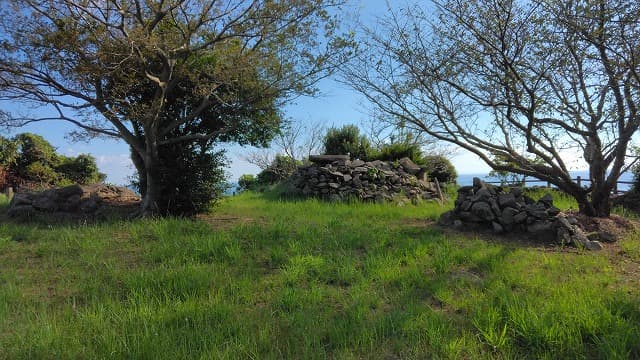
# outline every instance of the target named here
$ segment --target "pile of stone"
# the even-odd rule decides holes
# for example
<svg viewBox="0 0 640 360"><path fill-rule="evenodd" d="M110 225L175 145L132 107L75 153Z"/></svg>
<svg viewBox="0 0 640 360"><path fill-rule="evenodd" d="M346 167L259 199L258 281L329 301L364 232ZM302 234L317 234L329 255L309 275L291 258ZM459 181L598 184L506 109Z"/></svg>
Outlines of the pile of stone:
<svg viewBox="0 0 640 360"><path fill-rule="evenodd" d="M491 228L495 233L516 232L525 232L532 235L537 239L547 242L554 242L564 245L572 245L586 248L590 250L598 250L603 247L594 236L589 237L578 225L578 219L562 212L554 206L552 197L549 193L537 201L523 194L522 188L516 187L504 188L491 185L483 182L478 178L474 178L472 186L465 186L459 188L454 210L443 214L438 222L442 225L451 226L461 229Z"/></svg>
<svg viewBox="0 0 640 360"><path fill-rule="evenodd" d="M77 216L90 215L99 215L109 210L125 208L135 209L139 204L141 198L132 191L126 188L103 184L93 185L73 185L61 188L56 188L38 192L16 193L11 200L8 211L8 215L14 217L29 216L42 213Z"/></svg>
<svg viewBox="0 0 640 360"><path fill-rule="evenodd" d="M372 161L352 160L346 155L321 155L309 157L310 163L299 167L291 178L293 184L301 194L336 201L346 200L356 198L365 201L385 202L406 199L413 201L433 199L438 199L442 196L437 185L426 180L426 169L417 165L407 158L403 158L397 161Z"/></svg>

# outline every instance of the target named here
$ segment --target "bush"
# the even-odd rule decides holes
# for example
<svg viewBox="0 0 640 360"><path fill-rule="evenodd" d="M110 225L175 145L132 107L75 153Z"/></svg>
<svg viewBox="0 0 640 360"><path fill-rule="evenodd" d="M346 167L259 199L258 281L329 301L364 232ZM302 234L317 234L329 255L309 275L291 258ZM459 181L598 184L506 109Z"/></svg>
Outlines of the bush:
<svg viewBox="0 0 640 360"><path fill-rule="evenodd" d="M68 157L57 154L54 147L41 136L29 133L22 133L11 139L0 138L0 164L2 179L0 179L0 186L17 185L26 182L37 182L45 188L53 186L65 186L73 183L84 184L94 183L103 181L106 176L98 171L95 159L91 155L82 154L76 157Z"/></svg>
<svg viewBox="0 0 640 360"><path fill-rule="evenodd" d="M96 163L95 158L87 154L81 154L75 158L69 157L63 157L62 162L57 168L58 172L64 177L74 183L85 184L89 184L103 182L107 178L105 174L99 172Z"/></svg>
<svg viewBox="0 0 640 360"><path fill-rule="evenodd" d="M249 190L255 190L257 185L257 180L255 176L251 174L245 174L241 176L240 177L238 181L238 187L240 191Z"/></svg>
<svg viewBox="0 0 640 360"><path fill-rule="evenodd" d="M424 165L424 160L423 156L422 151L417 144L397 143L387 144L381 147L381 148L373 157L372 155L372 160L390 161L395 161L405 157L411 159L415 163L419 165Z"/></svg>
<svg viewBox="0 0 640 360"><path fill-rule="evenodd" d="M257 175L256 181L258 186L270 185L278 183L290 177L301 163L290 157L278 154L271 164Z"/></svg>
<svg viewBox="0 0 640 360"><path fill-rule="evenodd" d="M440 155L431 155L423 157L424 164L427 168L427 176L431 179L436 179L442 183L452 183L456 181L457 177L457 173L455 168L451 162L445 157Z"/></svg>
<svg viewBox="0 0 640 360"><path fill-rule="evenodd" d="M359 130L355 125L346 125L341 128L330 128L324 138L324 154L335 155L343 155L350 154L352 158L358 158L364 160L369 160L373 152L372 146L366 137L360 135Z"/></svg>
<svg viewBox="0 0 640 360"><path fill-rule="evenodd" d="M221 198L228 185L225 179L224 167L227 161L224 151L210 152L192 148L184 148L177 146L163 147L161 153L162 165L162 183L164 187L160 208L166 215L189 216L208 210L212 203Z"/></svg>

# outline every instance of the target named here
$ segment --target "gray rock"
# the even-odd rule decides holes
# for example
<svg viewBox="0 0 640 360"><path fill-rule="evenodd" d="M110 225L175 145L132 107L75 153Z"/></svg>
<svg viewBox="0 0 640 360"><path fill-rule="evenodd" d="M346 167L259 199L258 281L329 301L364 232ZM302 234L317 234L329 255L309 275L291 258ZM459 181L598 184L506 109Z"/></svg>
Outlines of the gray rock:
<svg viewBox="0 0 640 360"><path fill-rule="evenodd" d="M518 214L518 210L515 209L510 207L507 207L502 210L502 212L501 216L499 220L503 225L511 225L515 223L516 222L514 217Z"/></svg>
<svg viewBox="0 0 640 360"><path fill-rule="evenodd" d="M481 219L486 221L490 221L496 218L495 217L495 216L491 209L491 207L488 203L484 202L477 202L472 205L471 210L472 213Z"/></svg>
<svg viewBox="0 0 640 360"><path fill-rule="evenodd" d="M494 233L503 233L505 230L503 226L499 223L495 221L493 221L492 224L492 226Z"/></svg>
<svg viewBox="0 0 640 360"><path fill-rule="evenodd" d="M502 193L498 195L498 203L501 208L510 207L515 208L517 207L516 198L514 194L512 193Z"/></svg>
<svg viewBox="0 0 640 360"><path fill-rule="evenodd" d="M514 223L519 224L526 222L526 221L528 217L526 212L524 210L513 216L514 222Z"/></svg>
<svg viewBox="0 0 640 360"><path fill-rule="evenodd" d="M537 221L527 226L527 231L531 233L535 233L537 234L551 232L553 231L553 225L551 222L541 221Z"/></svg>
<svg viewBox="0 0 640 360"><path fill-rule="evenodd" d="M404 157L399 160L398 161L403 168L406 172L413 175L418 174L421 170L421 168L408 158Z"/></svg>
<svg viewBox="0 0 640 360"><path fill-rule="evenodd" d="M328 185L330 188L337 189L340 187L340 184L331 182L332 183L328 183Z"/></svg>
<svg viewBox="0 0 640 360"><path fill-rule="evenodd" d="M585 241L584 247L588 250L596 251L604 249L601 243L597 241L587 241L586 243Z"/></svg>

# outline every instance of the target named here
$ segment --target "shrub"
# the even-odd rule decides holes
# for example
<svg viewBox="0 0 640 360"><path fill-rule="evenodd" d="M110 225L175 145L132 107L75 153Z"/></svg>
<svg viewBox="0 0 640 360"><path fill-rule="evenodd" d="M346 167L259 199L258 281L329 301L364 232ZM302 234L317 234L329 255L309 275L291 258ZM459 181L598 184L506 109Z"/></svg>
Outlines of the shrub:
<svg viewBox="0 0 640 360"><path fill-rule="evenodd" d="M276 184L290 177L295 171L300 162L288 156L278 154L271 164L257 175L256 181L259 186Z"/></svg>
<svg viewBox="0 0 640 360"><path fill-rule="evenodd" d="M240 191L249 190L255 190L257 184L257 180L255 176L251 174L243 174L245 175L241 175L238 181L238 186L240 190Z"/></svg>
<svg viewBox="0 0 640 360"><path fill-rule="evenodd" d="M373 152L372 146L367 138L359 133L359 129L354 125L346 125L341 128L330 128L324 138L324 154L337 155L343 155L350 154L352 158L359 158L363 160L369 160Z"/></svg>
<svg viewBox="0 0 640 360"><path fill-rule="evenodd" d="M105 174L99 172L96 163L95 158L87 154L81 154L75 158L71 157L63 157L62 162L57 168L57 171L64 177L74 183L87 184L103 182L107 178Z"/></svg>
<svg viewBox="0 0 640 360"><path fill-rule="evenodd" d="M1 172L0 186L23 184L25 182L37 182L45 188L53 186L65 186L73 183L86 184L100 182L104 180L106 176L98 171L95 159L91 155L82 154L76 157L68 157L57 154L54 147L41 136L29 133L22 133L11 139L0 138L0 166Z"/></svg>
<svg viewBox="0 0 640 360"><path fill-rule="evenodd" d="M228 185L225 179L224 167L227 161L224 151L210 152L199 149L175 146L163 147L161 153L162 165L162 184L164 184L162 202L159 207L166 215L188 216L208 210L212 203L221 198Z"/></svg>
<svg viewBox="0 0 640 360"><path fill-rule="evenodd" d="M424 165L424 160L423 156L422 151L417 144L399 143L393 143L391 144L387 144L382 146L378 152L373 156L372 155L372 160L392 161L398 160L405 157L411 159L415 163L419 165Z"/></svg>
<svg viewBox="0 0 640 360"><path fill-rule="evenodd" d="M427 168L427 176L431 179L436 179L442 183L451 183L455 182L457 177L457 173L455 168L451 162L445 157L440 155L431 155L423 157L424 164Z"/></svg>

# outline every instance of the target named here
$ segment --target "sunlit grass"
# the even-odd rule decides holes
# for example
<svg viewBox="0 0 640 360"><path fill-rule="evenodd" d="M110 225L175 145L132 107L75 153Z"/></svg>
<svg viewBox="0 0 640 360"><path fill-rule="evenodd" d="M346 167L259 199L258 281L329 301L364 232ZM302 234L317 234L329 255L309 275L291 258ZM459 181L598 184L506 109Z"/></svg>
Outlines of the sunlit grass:
<svg viewBox="0 0 640 360"><path fill-rule="evenodd" d="M433 221L452 204L441 206L434 202L403 206L351 203L329 203L316 200L285 200L261 194L245 193L222 201L210 214L197 220L159 219L86 225L45 225L0 222L0 358L14 359L103 358L259 358L381 358L592 358L623 359L640 357L640 291L632 286L610 252L588 252L509 244L505 241L447 232L433 226ZM640 261L639 238L630 236L619 243L631 261ZM556 196L556 206L571 206Z"/></svg>

